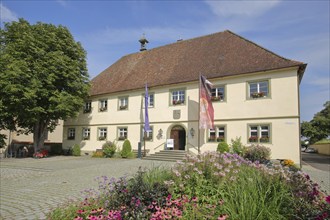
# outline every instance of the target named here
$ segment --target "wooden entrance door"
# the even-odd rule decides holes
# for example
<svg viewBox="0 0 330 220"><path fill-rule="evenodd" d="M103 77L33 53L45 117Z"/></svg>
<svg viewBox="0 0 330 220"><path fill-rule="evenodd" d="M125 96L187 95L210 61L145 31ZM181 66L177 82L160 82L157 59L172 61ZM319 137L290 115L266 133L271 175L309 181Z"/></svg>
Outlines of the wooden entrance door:
<svg viewBox="0 0 330 220"><path fill-rule="evenodd" d="M170 134L170 138L174 140L174 150L185 150L186 140L186 133L183 127L179 126L174 126L176 127L173 127Z"/></svg>

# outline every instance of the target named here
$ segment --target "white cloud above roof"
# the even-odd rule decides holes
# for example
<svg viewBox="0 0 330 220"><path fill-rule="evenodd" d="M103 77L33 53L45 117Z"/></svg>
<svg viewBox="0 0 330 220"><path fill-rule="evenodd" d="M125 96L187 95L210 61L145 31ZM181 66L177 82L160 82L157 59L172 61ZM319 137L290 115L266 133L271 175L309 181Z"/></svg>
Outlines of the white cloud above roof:
<svg viewBox="0 0 330 220"><path fill-rule="evenodd" d="M257 16L263 14L280 3L281 2L277 0L269 1L244 1L240 0L242 1L206 1L206 2L210 7L213 13L219 16L245 15L248 16Z"/></svg>
<svg viewBox="0 0 330 220"><path fill-rule="evenodd" d="M17 15L12 11L1 3L0 4L0 18L1 22L4 22L17 21L18 19Z"/></svg>

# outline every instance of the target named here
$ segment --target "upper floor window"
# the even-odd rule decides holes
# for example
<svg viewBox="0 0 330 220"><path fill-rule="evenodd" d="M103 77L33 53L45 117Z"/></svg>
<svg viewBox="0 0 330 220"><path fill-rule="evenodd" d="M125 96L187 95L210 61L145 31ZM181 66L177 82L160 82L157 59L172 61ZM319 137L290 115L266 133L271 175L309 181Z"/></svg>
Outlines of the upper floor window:
<svg viewBox="0 0 330 220"><path fill-rule="evenodd" d="M256 143L260 142L261 143L269 143L270 141L270 125L249 125L249 135L248 142L252 143Z"/></svg>
<svg viewBox="0 0 330 220"><path fill-rule="evenodd" d="M68 131L68 140L74 140L75 138L75 128L69 128Z"/></svg>
<svg viewBox="0 0 330 220"><path fill-rule="evenodd" d="M211 94L211 100L215 102L216 101L224 101L225 99L225 90L224 86L218 86L214 88L213 87Z"/></svg>
<svg viewBox="0 0 330 220"><path fill-rule="evenodd" d="M83 112L86 113L90 113L92 108L91 101L86 101L83 108Z"/></svg>
<svg viewBox="0 0 330 220"><path fill-rule="evenodd" d="M128 108L128 97L127 96L125 97L120 97L119 100L119 110L127 110Z"/></svg>
<svg viewBox="0 0 330 220"><path fill-rule="evenodd" d="M215 126L215 129L209 129L208 137L208 141L211 142L224 142L225 140L225 134L226 136L225 130L225 126Z"/></svg>
<svg viewBox="0 0 330 220"><path fill-rule="evenodd" d="M149 92L148 97L148 106L149 108L154 107L154 94L152 93L150 94ZM144 104L145 106L145 102L144 98L145 100L145 95L143 95L143 107L145 107Z"/></svg>
<svg viewBox="0 0 330 220"><path fill-rule="evenodd" d="M99 128L98 131L98 139L101 140L106 140L107 136L107 128Z"/></svg>
<svg viewBox="0 0 330 220"><path fill-rule="evenodd" d="M85 140L89 140L90 138L90 128L83 128L83 139Z"/></svg>
<svg viewBox="0 0 330 220"><path fill-rule="evenodd" d="M118 140L123 140L127 139L128 131L129 130L125 127L122 127L118 128Z"/></svg>
<svg viewBox="0 0 330 220"><path fill-rule="evenodd" d="M269 95L269 83L267 79L266 81L262 81L252 82L249 83L249 97L254 99L259 98L268 97Z"/></svg>
<svg viewBox="0 0 330 220"><path fill-rule="evenodd" d="M184 104L185 102L185 90L173 90L171 94L171 101L172 105L177 105Z"/></svg>
<svg viewBox="0 0 330 220"><path fill-rule="evenodd" d="M107 101L105 98L104 100L100 100L99 103L99 111L102 111L100 112L105 111L107 110Z"/></svg>

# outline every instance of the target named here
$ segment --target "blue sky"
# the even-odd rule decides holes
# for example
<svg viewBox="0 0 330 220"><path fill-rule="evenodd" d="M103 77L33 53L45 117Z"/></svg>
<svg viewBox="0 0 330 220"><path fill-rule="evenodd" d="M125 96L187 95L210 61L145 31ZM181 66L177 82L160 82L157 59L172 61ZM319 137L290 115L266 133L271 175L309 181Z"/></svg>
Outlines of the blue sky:
<svg viewBox="0 0 330 220"><path fill-rule="evenodd" d="M153 48L175 42L179 39L188 39L225 30L230 30L284 57L304 62L308 64L304 77L300 86L301 92L301 118L305 121L311 120L314 114L322 109L325 102L330 99L329 87L330 83L329 44L329 14L330 8L328 0L320 1L279 0L267 1L167 1L68 1L64 0L50 1L36 1L0 0L1 27L3 28L3 22L10 22L22 17L33 24L39 21L68 27L76 40L81 42L87 52L89 73L92 78L123 56L138 51L140 46L138 41L144 32L149 41L148 48Z"/></svg>

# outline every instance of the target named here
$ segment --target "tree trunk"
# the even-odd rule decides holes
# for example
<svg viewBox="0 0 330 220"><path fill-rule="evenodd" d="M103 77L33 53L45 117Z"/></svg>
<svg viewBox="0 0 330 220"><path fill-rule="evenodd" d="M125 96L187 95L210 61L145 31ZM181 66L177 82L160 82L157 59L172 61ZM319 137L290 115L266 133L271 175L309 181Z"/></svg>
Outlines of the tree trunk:
<svg viewBox="0 0 330 220"><path fill-rule="evenodd" d="M43 121L37 121L34 126L33 139L34 153L35 153L44 147L45 133L46 135L47 129L47 123L46 123Z"/></svg>

